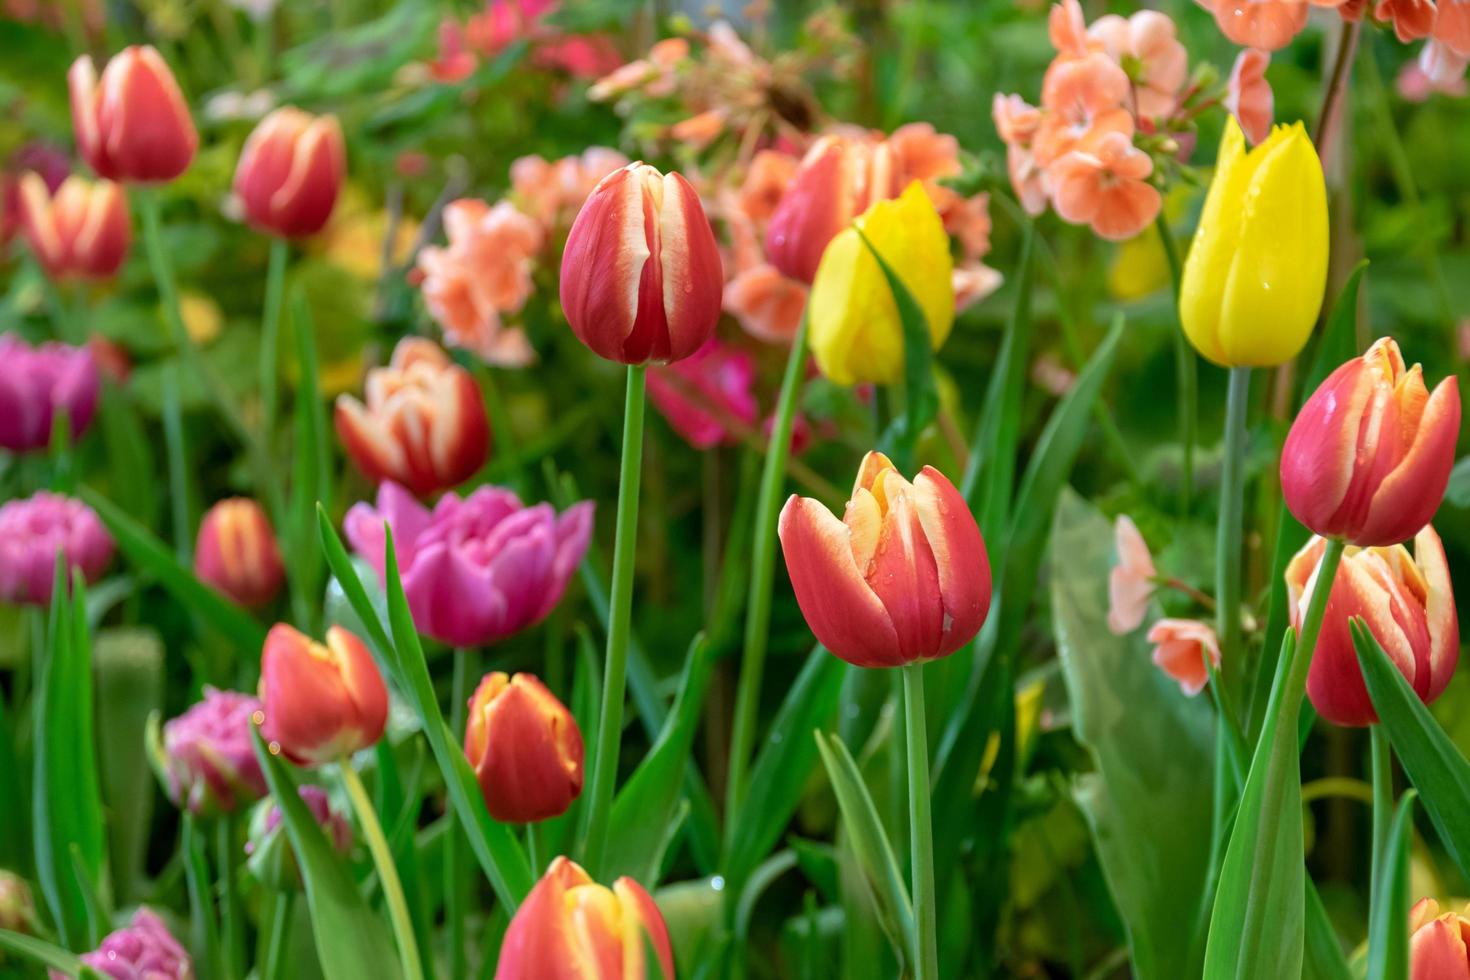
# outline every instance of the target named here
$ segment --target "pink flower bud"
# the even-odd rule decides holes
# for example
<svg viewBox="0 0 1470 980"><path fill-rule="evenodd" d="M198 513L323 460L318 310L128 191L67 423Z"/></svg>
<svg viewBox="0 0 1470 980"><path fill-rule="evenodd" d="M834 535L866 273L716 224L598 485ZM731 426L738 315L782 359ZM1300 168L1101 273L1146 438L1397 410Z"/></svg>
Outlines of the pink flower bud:
<svg viewBox="0 0 1470 980"><path fill-rule="evenodd" d="M49 444L58 413L65 411L73 440L87 430L95 414L99 391L99 378L96 364L89 350L55 342L48 342L32 347L13 333L0 334L0 446L12 452L27 452L46 448Z"/></svg>
<svg viewBox="0 0 1470 980"><path fill-rule="evenodd" d="M163 745L167 766L169 796L177 806L185 806L196 815L232 812L242 804L258 799L267 792L266 783L253 750L250 727L252 716L261 709L261 702L251 695L205 687L203 699L163 726Z"/></svg>
<svg viewBox="0 0 1470 980"><path fill-rule="evenodd" d="M283 107L267 115L251 134L243 147L234 180L234 190L242 201L247 220L258 229L281 236L294 238L315 234L327 223L345 176L345 147L341 130L335 115L314 116L293 107Z"/></svg>
<svg viewBox="0 0 1470 980"><path fill-rule="evenodd" d="M20 221L28 244L48 276L59 281L75 279L95 281L109 279L116 275L127 256L131 239L128 205L121 186L106 180L92 182L75 175L67 178L52 196L40 174L28 173L20 177L19 190Z"/></svg>
<svg viewBox="0 0 1470 980"><path fill-rule="evenodd" d="M470 701L464 746L465 754L475 772L490 814L501 822L522 824L550 819L564 813L580 793L583 785L583 740L576 722L569 710L534 676L520 672L511 678L501 671L484 676Z"/></svg>
<svg viewBox="0 0 1470 980"><path fill-rule="evenodd" d="M189 168L198 146L198 137L187 104L170 69L152 46L130 46L112 58L103 71L99 82L91 56L84 55L75 60L68 74L74 133L80 153L98 175L109 180L146 183L171 181Z"/></svg>
<svg viewBox="0 0 1470 980"><path fill-rule="evenodd" d="M325 646L285 624L278 624L269 631L262 654L260 688L264 714L261 733L295 763L307 765L332 761L375 744L384 732L388 709L387 690L374 659L359 638L337 625L328 629Z"/></svg>
<svg viewBox="0 0 1470 980"><path fill-rule="evenodd" d="M82 963L112 980L137 980L141 978L179 978L185 980L194 976L191 960L186 950L170 933L160 918L145 906L135 912L129 925L108 934L96 951L84 954L81 958Z"/></svg>
<svg viewBox="0 0 1470 980"><path fill-rule="evenodd" d="M88 582L96 581L110 561L114 546L112 539L92 510L79 501L45 491L40 491L29 498L9 501L0 507L0 601L47 606L52 600L57 555L64 555L68 576L79 568Z"/></svg>

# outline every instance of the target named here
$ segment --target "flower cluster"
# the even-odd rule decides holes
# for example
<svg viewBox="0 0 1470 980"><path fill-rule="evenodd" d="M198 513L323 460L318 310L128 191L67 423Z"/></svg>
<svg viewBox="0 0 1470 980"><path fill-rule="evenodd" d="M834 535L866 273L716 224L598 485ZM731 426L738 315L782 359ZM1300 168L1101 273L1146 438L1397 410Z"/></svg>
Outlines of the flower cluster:
<svg viewBox="0 0 1470 980"><path fill-rule="evenodd" d="M482 60L495 58L516 42L525 41L531 46L531 61L538 67L585 79L596 78L618 67L622 61L614 44L606 35L563 33L547 21L560 5L556 0L489 0L481 10L464 20L448 17L439 24L439 48L436 58L426 66L429 79L436 82L453 83L464 81L474 73Z"/></svg>

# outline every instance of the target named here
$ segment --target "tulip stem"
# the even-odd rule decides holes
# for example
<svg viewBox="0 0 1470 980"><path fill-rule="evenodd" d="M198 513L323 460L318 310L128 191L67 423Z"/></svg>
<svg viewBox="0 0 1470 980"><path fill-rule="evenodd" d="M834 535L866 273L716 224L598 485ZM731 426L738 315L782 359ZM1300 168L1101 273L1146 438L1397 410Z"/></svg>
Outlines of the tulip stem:
<svg viewBox="0 0 1470 980"><path fill-rule="evenodd" d="M350 799L374 862L397 941L404 980L422 980L422 970L412 921L391 850L375 810L358 773L352 766L350 758L344 756L339 762L342 783Z"/></svg>
<svg viewBox="0 0 1470 980"><path fill-rule="evenodd" d="M584 858L590 874L600 874L617 771L622 727L635 560L645 412L646 367L632 364L628 369L613 565L609 604L608 633L602 695L584 846Z"/></svg>
<svg viewBox="0 0 1470 980"><path fill-rule="evenodd" d="M1234 673L1241 668L1235 658L1240 644L1241 548L1243 517L1243 474L1250 381L1250 367L1232 367L1229 375L1216 549L1216 615L1222 661Z"/></svg>
<svg viewBox="0 0 1470 980"><path fill-rule="evenodd" d="M1372 781L1372 854L1370 894L1377 895L1380 881L1385 871L1383 861L1395 804L1392 774L1392 756L1388 738L1381 724L1369 725Z"/></svg>
<svg viewBox="0 0 1470 980"><path fill-rule="evenodd" d="M1188 514L1193 491L1197 414L1197 374L1195 357L1181 327L1173 331L1176 357L1177 391L1177 409L1183 458L1180 488L1180 501L1181 515ZM1170 274L1177 320L1182 285L1182 269L1176 241L1162 210L1154 222L1165 254Z"/></svg>
<svg viewBox="0 0 1470 980"><path fill-rule="evenodd" d="M284 297L284 283L289 254L289 244L285 239L272 237L271 241L264 298L258 372L262 439L268 447L273 437L277 404L277 381L279 376L278 347Z"/></svg>
<svg viewBox="0 0 1470 980"><path fill-rule="evenodd" d="M243 977L243 936L241 910L237 892L237 880L235 872L235 823L233 814L226 813L216 820L216 855L219 879L222 953L227 978Z"/></svg>
<svg viewBox="0 0 1470 980"><path fill-rule="evenodd" d="M789 352L777 405L775 419L765 457L757 503L742 659L738 681L729 756L725 810L727 826L732 828L743 801L747 768L754 741L759 709L759 697L769 634L778 517L785 481L794 417L806 358L808 318L805 310Z"/></svg>
<svg viewBox="0 0 1470 980"><path fill-rule="evenodd" d="M284 952L289 940L292 911L292 893L282 890L274 895L264 962L260 975L263 980L277 980L281 976L285 957Z"/></svg>
<svg viewBox="0 0 1470 980"><path fill-rule="evenodd" d="M543 870L543 846L538 822L531 822L526 825L526 836L528 860L534 877L539 879Z"/></svg>
<svg viewBox="0 0 1470 980"><path fill-rule="evenodd" d="M929 766L924 697L924 685L921 662L902 667L905 705L905 720L909 790L913 900L916 918L917 949L913 950L916 980L938 980L937 927L937 904L933 857Z"/></svg>

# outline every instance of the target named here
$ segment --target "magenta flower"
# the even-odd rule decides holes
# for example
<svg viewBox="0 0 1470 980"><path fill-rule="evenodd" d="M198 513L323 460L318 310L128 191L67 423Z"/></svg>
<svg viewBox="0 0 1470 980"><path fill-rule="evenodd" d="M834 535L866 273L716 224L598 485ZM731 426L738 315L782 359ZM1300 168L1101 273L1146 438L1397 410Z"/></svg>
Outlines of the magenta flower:
<svg viewBox="0 0 1470 980"><path fill-rule="evenodd" d="M514 493L496 486L482 486L464 498L447 492L430 511L399 485L387 480L379 486L376 508L359 502L347 513L344 528L352 547L383 577L385 556L384 520L391 526L406 597L419 630L456 647L490 644L540 622L556 605L590 541L594 504L582 501L560 515L546 502L525 508Z"/></svg>
<svg viewBox="0 0 1470 980"><path fill-rule="evenodd" d="M30 498L10 501L0 507L0 601L48 606L51 601L57 554L64 554L69 573L79 568L89 583L98 578L111 559L114 545L111 537L93 511L78 500L40 490Z"/></svg>
<svg viewBox="0 0 1470 980"><path fill-rule="evenodd" d="M0 446L13 452L23 452L46 448L49 443L54 420L58 411L65 409L74 437L84 432L94 417L98 398L99 374L90 350L50 341L34 348L15 335L8 333L0 337Z"/></svg>
<svg viewBox="0 0 1470 980"><path fill-rule="evenodd" d="M179 716L166 723L163 730L164 752L167 762L169 796L177 806L185 806L195 815L231 812L241 805L262 797L267 792L267 785L253 750L250 729L252 715L261 709L261 702L251 695L205 687L203 699Z"/></svg>
<svg viewBox="0 0 1470 980"><path fill-rule="evenodd" d="M649 398L675 431L695 448L703 450L735 442L735 435L728 429L731 419L753 429L759 414L754 392L755 364L749 353L712 338L693 355L681 361L650 369L647 380Z"/></svg>
<svg viewBox="0 0 1470 980"><path fill-rule="evenodd" d="M84 964L114 980L191 980L194 975L190 958L183 946L172 936L160 918L148 908L140 908L135 913L129 925L108 935L97 949L80 957Z"/></svg>

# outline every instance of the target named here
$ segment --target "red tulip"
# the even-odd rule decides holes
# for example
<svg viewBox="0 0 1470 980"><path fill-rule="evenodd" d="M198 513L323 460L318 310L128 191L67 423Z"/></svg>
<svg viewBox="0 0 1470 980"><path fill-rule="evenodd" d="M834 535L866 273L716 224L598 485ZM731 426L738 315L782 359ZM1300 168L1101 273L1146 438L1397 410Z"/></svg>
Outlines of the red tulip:
<svg viewBox="0 0 1470 980"><path fill-rule="evenodd" d="M108 180L90 181L78 176L67 177L53 195L42 177L35 173L25 173L19 182L19 207L22 229L31 249L49 277L55 280L106 280L116 275L127 256L131 239L128 205L123 188Z"/></svg>
<svg viewBox="0 0 1470 980"><path fill-rule="evenodd" d="M669 980L676 978L668 931L658 907L647 891L629 877L619 878L610 889L593 881L581 867L564 857L557 857L517 910L505 934L495 975L496 980L642 980L650 975L646 958L649 946L654 950L663 976Z"/></svg>
<svg viewBox="0 0 1470 980"><path fill-rule="evenodd" d="M258 229L285 237L301 237L319 232L329 218L343 182L345 170L345 148L340 126L334 115L315 116L292 107L283 107L267 115L246 140L235 175L234 190L242 201L248 221Z"/></svg>
<svg viewBox="0 0 1470 980"><path fill-rule="evenodd" d="M1414 905L1409 914L1410 947L1409 952L1409 980L1470 980L1470 918L1466 917L1470 907L1461 913L1449 912L1441 913L1439 904L1434 899L1424 898Z"/></svg>
<svg viewBox="0 0 1470 980"><path fill-rule="evenodd" d="M1458 622L1444 549L1437 533L1427 524L1415 538L1413 555L1403 545L1345 550L1333 583L1307 681L1307 692L1319 715L1335 724L1360 727L1378 721L1355 654L1349 623L1353 618L1361 618L1421 700L1429 704L1443 692L1456 666L1459 652ZM1287 565L1286 576L1293 622L1299 629L1309 603L1326 541L1316 536Z"/></svg>
<svg viewBox="0 0 1470 980"><path fill-rule="evenodd" d="M357 637L337 625L327 629L326 644L320 644L284 623L271 628L263 648L259 692L263 705L262 734L294 762L305 765L332 761L375 744L383 733L389 707L386 686L370 653Z"/></svg>
<svg viewBox="0 0 1470 980"><path fill-rule="evenodd" d="M1395 340L1385 337L1374 343L1365 354L1337 368L1311 396L1294 421L1283 448L1281 463L1282 492L1289 508L1299 521L1315 533L1363 546L1389 545L1410 539L1431 520L1441 501L1453 463L1460 422L1460 403L1456 377L1448 377L1429 393L1419 365L1407 370Z"/></svg>
<svg viewBox="0 0 1470 980"><path fill-rule="evenodd" d="M698 351L713 332L722 306L723 270L713 233L694 188L677 172L664 175L652 167L637 162L603 177L586 201L572 226L562 259L560 296L565 315L576 336L598 356L625 364L680 361Z"/></svg>
<svg viewBox="0 0 1470 980"><path fill-rule="evenodd" d="M926 466L912 484L903 478L883 454L871 451L864 459L842 521L817 501L792 495L780 515L779 536L799 606L817 639L833 654L860 667L891 667L948 656L970 641L984 624L991 600L991 576L985 546L974 519L959 492L938 470Z"/></svg>
<svg viewBox="0 0 1470 980"><path fill-rule="evenodd" d="M246 498L231 498L216 503L205 515L200 526L194 564L195 576L247 607L263 605L276 595L284 579L284 567L273 529L263 509L253 500Z"/></svg>
<svg viewBox="0 0 1470 980"><path fill-rule="evenodd" d="M583 740L573 715L536 677L520 672L510 679L503 671L485 675L470 701L464 750L479 781L490 815L505 823L529 823L553 818L564 813L580 793L583 785Z"/></svg>
<svg viewBox="0 0 1470 980"><path fill-rule="evenodd" d="M198 146L198 137L187 104L170 69L152 46L130 46L115 56L104 69L99 82L91 56L83 55L74 62L68 74L74 132L80 153L99 176L112 180L149 183L173 180L190 166Z"/></svg>
<svg viewBox="0 0 1470 980"><path fill-rule="evenodd" d="M365 403L345 394L336 399L335 427L347 453L365 476L376 482L392 479L420 497L453 487L473 474L486 461L491 434L481 394L470 372L457 365L432 341L410 336L399 342L387 367L370 370L365 387Z"/></svg>

